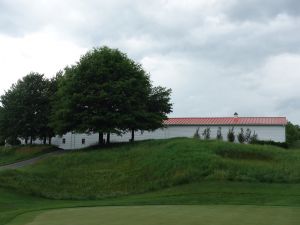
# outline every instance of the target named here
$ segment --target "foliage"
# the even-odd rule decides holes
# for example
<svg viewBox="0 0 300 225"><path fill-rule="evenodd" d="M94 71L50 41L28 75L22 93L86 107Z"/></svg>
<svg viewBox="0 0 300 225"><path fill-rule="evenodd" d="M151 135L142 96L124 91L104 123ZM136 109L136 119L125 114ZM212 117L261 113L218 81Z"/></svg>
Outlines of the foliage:
<svg viewBox="0 0 300 225"><path fill-rule="evenodd" d="M252 137L251 135L250 142L248 143L256 143L254 142L258 141L258 136L254 130Z"/></svg>
<svg viewBox="0 0 300 225"><path fill-rule="evenodd" d="M204 139L209 140L210 139L210 135L211 131L210 132L210 127L206 127L208 128L205 128L202 134L204 138Z"/></svg>
<svg viewBox="0 0 300 225"><path fill-rule="evenodd" d="M199 128L197 128L195 133L193 137L196 139L200 139L201 138L199 132Z"/></svg>
<svg viewBox="0 0 300 225"><path fill-rule="evenodd" d="M293 144L295 141L300 140L300 129L299 125L295 125L290 122L288 122L286 126L286 140L288 144Z"/></svg>
<svg viewBox="0 0 300 225"><path fill-rule="evenodd" d="M217 140L223 140L222 132L222 128L220 127L218 127L217 134Z"/></svg>
<svg viewBox="0 0 300 225"><path fill-rule="evenodd" d="M245 141L245 137L243 128L241 128L240 133L239 132L237 137L239 142L240 143L244 143Z"/></svg>
<svg viewBox="0 0 300 225"><path fill-rule="evenodd" d="M12 146L21 145L21 141L17 138L13 137L8 137L6 140L6 144L7 144Z"/></svg>
<svg viewBox="0 0 300 225"><path fill-rule="evenodd" d="M227 138L229 142L234 142L235 140L235 138L234 127L230 128L229 128L227 135Z"/></svg>
<svg viewBox="0 0 300 225"><path fill-rule="evenodd" d="M64 73L59 82L58 89L55 99L51 124L58 134L62 134L70 131L83 132L99 132L99 141L102 142L102 133L115 133L120 134L129 130L153 130L162 126L167 114L171 112L172 106L170 102L170 96L171 90L161 87L152 87L148 74L143 69L141 65L136 63L117 49L111 49L107 47L93 49L82 56L79 62L75 65L65 68Z"/></svg>
<svg viewBox="0 0 300 225"><path fill-rule="evenodd" d="M252 131L248 128L247 127L245 134L245 142L248 143L250 142L251 138Z"/></svg>
<svg viewBox="0 0 300 225"><path fill-rule="evenodd" d="M109 148L102 148L102 150L78 151L49 158L40 163L22 170L4 171L0 173L0 186L33 194L37 196L59 199L91 199L143 193L184 184L207 181L233 181L275 183L300 183L300 151L287 151L273 146L251 145L242 145L233 143L208 140L202 140L179 138L178 139L146 141L113 146Z"/></svg>
<svg viewBox="0 0 300 225"><path fill-rule="evenodd" d="M50 129L48 125L50 111L48 110L50 103L50 97L53 93L49 92L49 81L43 77L44 75L36 73L30 73L15 84L1 96L1 101L2 105L0 123L1 131L3 138L10 138L10 140L17 140L18 137L22 137L27 141L30 136L31 141L37 137L44 137L49 136L48 130Z"/></svg>

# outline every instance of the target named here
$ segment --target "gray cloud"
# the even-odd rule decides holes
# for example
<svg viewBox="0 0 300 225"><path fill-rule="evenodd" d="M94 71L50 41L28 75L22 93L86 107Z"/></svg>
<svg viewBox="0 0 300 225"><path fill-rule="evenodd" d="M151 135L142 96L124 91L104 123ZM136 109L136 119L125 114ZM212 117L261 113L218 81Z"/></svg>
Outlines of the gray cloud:
<svg viewBox="0 0 300 225"><path fill-rule="evenodd" d="M106 45L120 49L139 62L151 73L154 83L173 88L174 116L225 116L237 111L242 115L285 115L300 123L300 118L295 114L300 113L299 107L293 108L288 104L291 100L295 101L300 94L294 84L300 81L298 74L300 61L300 2L290 0L266 1L250 0L241 1L235 0L203 1L155 0L151 1L123 0L101 1L97 0L33 1L19 0L14 1L2 0L0 4L0 36L4 35L13 47L17 36L19 43L14 51L20 56L11 59L35 58L47 57L47 51L52 50L52 58L48 59L50 65L54 58L56 45L60 53L65 53L66 57L61 57L62 62L69 63L71 59L66 52L77 46L76 54L92 47ZM39 67L46 74L59 69L61 62L48 67L46 64ZM43 48L44 55L33 56L34 42L41 40L37 48ZM18 77L25 75L20 68L18 71L9 71L13 76ZM9 73L0 69L0 80L4 83L2 74ZM71 44L67 47L63 47L67 43ZM7 58L3 52L3 59ZM286 81L279 78L286 77ZM36 52L43 54L41 50Z"/></svg>
<svg viewBox="0 0 300 225"><path fill-rule="evenodd" d="M244 0L242 1L236 0L231 3L226 11L226 12L229 17L235 20L243 20L241 21L247 20L251 21L256 20L268 20L277 16L283 14L294 16L300 16L300 2L297 0L275 0L277 1L271 0Z"/></svg>

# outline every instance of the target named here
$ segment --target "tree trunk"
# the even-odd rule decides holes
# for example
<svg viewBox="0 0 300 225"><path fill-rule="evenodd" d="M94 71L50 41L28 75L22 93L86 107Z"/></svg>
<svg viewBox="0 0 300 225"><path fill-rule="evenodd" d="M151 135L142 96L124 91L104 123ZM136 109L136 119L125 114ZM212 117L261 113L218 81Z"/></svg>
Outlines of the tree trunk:
<svg viewBox="0 0 300 225"><path fill-rule="evenodd" d="M134 129L132 129L131 132L131 140L129 141L134 142L135 134L134 133Z"/></svg>
<svg viewBox="0 0 300 225"><path fill-rule="evenodd" d="M106 143L109 144L110 144L110 132L107 133L107 138Z"/></svg>
<svg viewBox="0 0 300 225"><path fill-rule="evenodd" d="M103 132L99 132L98 144L101 145L105 144L104 143L104 137Z"/></svg>
<svg viewBox="0 0 300 225"><path fill-rule="evenodd" d="M43 144L46 145L47 139L46 135L43 139Z"/></svg>
<svg viewBox="0 0 300 225"><path fill-rule="evenodd" d="M34 144L33 143L33 137L31 135L30 140L30 145Z"/></svg>
<svg viewBox="0 0 300 225"><path fill-rule="evenodd" d="M25 143L27 146L28 142L28 137L26 137L25 139Z"/></svg>
<svg viewBox="0 0 300 225"><path fill-rule="evenodd" d="M51 135L48 139L48 144L51 145L52 138Z"/></svg>

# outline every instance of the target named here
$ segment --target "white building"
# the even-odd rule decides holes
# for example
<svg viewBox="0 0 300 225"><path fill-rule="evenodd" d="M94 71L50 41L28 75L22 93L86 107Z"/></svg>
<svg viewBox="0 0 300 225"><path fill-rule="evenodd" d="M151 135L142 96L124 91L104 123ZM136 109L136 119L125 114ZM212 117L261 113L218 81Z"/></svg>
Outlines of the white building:
<svg viewBox="0 0 300 225"><path fill-rule="evenodd" d="M139 131L135 132L135 141L150 139L164 139L178 137L193 137L198 127L200 136L206 128L210 128L210 139L216 139L217 135L217 130L221 128L221 132L224 140L227 140L227 134L229 129L233 128L236 135L240 132L242 127L245 133L246 129L250 129L252 133L256 133L259 140L263 140L267 141L271 140L277 142L286 142L286 136L285 127L287 123L287 119L284 117L239 117L236 113L234 117L198 118L170 118L164 122L166 128L158 129L152 132L145 131L143 132ZM53 144L63 149L79 149L98 144L98 134L88 134L68 133L62 136L57 136L52 139L52 144ZM115 134L111 134L111 142L128 142L131 137L131 132L119 136Z"/></svg>

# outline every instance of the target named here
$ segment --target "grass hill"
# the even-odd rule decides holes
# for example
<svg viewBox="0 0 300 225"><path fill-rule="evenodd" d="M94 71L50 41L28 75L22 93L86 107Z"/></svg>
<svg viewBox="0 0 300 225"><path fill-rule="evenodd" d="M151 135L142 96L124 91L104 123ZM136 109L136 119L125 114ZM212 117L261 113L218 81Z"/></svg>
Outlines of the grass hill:
<svg viewBox="0 0 300 225"><path fill-rule="evenodd" d="M57 148L49 145L29 145L27 146L7 147L0 147L0 166L13 163L24 160L28 159L53 151L58 150Z"/></svg>
<svg viewBox="0 0 300 225"><path fill-rule="evenodd" d="M266 183L300 183L300 151L287 150L270 146L248 145L233 144L225 142L179 138L168 140L155 140L114 146L107 148L76 151L60 155L54 156L39 163L21 170L1 171L0 176L0 186L30 194L55 199L97 199L143 193L175 187L180 185L207 182L229 182Z"/></svg>

